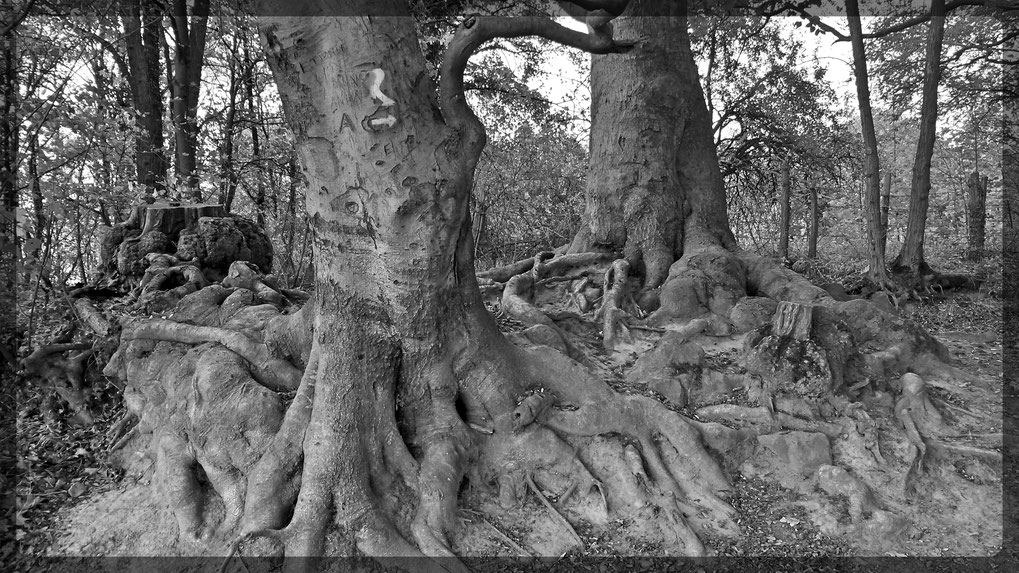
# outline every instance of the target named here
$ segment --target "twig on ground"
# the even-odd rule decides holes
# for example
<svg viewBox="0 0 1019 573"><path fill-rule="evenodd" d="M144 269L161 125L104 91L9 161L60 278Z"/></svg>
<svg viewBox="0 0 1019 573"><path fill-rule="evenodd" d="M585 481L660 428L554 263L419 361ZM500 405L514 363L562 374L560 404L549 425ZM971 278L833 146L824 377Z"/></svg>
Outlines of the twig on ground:
<svg viewBox="0 0 1019 573"><path fill-rule="evenodd" d="M526 481L528 486L539 499L545 507L565 525L572 536L579 545L583 548L584 544L582 539L570 523L544 496L537 487L533 480L532 476L528 473L526 476Z"/></svg>

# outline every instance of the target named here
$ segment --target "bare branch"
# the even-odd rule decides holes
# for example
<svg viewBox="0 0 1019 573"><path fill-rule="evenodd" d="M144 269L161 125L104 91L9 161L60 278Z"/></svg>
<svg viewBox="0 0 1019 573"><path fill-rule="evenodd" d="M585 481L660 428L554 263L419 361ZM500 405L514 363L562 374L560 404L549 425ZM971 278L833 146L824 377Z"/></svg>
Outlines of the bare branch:
<svg viewBox="0 0 1019 573"><path fill-rule="evenodd" d="M929 21L932 13L929 11L924 14L908 19L896 24L871 32L862 34L860 38L867 39L881 38L923 23ZM790 7L790 10L797 13L817 28L835 36L838 41L851 41L851 36L824 22L818 16L808 13L803 7ZM1008 10L1009 8L1000 6L995 0L954 0L946 3L945 8L946 13L965 6L985 6ZM1006 7L1009 2L1005 2Z"/></svg>
<svg viewBox="0 0 1019 573"><path fill-rule="evenodd" d="M28 1L19 14L9 23L4 25L2 29L0 29L0 36L5 36L14 30L26 17L34 6L36 0L28 0Z"/></svg>

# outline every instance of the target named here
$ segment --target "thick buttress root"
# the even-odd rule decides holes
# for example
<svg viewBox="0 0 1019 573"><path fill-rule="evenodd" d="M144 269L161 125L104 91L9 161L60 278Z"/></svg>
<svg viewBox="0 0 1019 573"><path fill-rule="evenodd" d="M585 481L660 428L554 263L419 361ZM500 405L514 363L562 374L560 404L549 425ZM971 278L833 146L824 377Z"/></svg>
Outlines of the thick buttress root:
<svg viewBox="0 0 1019 573"><path fill-rule="evenodd" d="M546 388L558 398L556 407L544 409L537 422L557 433L558 439L547 436L540 441L540 429L530 429L526 442L537 445L510 455L491 447L485 450L501 462L503 474L513 476L513 460L523 457L530 465L544 468L569 467L568 474L576 477L578 483L561 485L565 491L591 494L593 485L598 484L597 496L606 499L602 483L607 491L608 507L602 510L611 513L638 516L648 512L664 515L665 538L686 555L704 555L706 550L695 530L710 535L732 535L739 531L734 521L734 511L724 500L730 489L728 481L715 460L706 450L696 427L658 402L647 398L618 394L602 382L593 379L581 365L558 353L524 349L518 351L529 378L542 378ZM580 443L579 449L569 446L554 447L557 440ZM514 479L499 484L503 490L514 487ZM603 435L622 435L622 440L596 438Z"/></svg>

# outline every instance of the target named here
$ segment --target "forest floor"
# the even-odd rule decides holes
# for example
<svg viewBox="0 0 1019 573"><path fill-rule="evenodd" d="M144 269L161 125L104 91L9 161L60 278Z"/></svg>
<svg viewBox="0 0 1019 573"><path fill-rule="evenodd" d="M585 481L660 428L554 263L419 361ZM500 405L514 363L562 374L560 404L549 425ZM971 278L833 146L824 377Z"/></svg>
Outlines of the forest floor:
<svg viewBox="0 0 1019 573"><path fill-rule="evenodd" d="M882 513L864 519L852 515L850 499L824 494L815 478L785 471L767 448L759 448L737 467L728 468L735 489L731 503L737 510L742 533L738 538L704 540L720 556L786 557L803 563L819 557L852 556L976 557L997 555L1003 548L1003 522L1017 518L1004 512L1002 467L972 458L944 464L918 481L915 494L903 493L908 458L905 439L892 414L893 396L873 391L864 397L869 413L878 424L878 441L887 463L861 467L833 442L829 464L846 466L874 489ZM5 570L38 570L56 565L48 556L207 556L208 550L177 542L177 525L167 505L156 494L148 472L126 473L105 460L112 440L106 431L124 412L113 386L100 395L101 413L91 427L79 427L43 414L42 393L32 388L19 388L17 397L2 397L7 409L16 402L17 441L11 449L17 452L15 489L3 495L8 519L0 523L5 541L0 548L0 563L9 563ZM967 437L1002 434L1002 300L997 296L961 291L907 306L903 314L935 335L948 347L956 366L976 376L951 390L934 386L930 390L950 424L961 431L957 442L967 444ZM634 556L646 560L668 555L668 548L640 541L638 524L608 522L597 526L574 522L582 544L565 532L560 518L530 494L518 508L507 510L467 488L460 499L462 526L453 548L470 562L472 556L552 557L543 564L560 568L576 558L591 556ZM597 324L580 322L570 329L571 343L584 350L596 370L620 392L646 394L670 403L645 385L625 383L624 374L644 350L652 348L661 333L639 330L630 353L607 354L601 349ZM740 372L737 358L741 336L706 339L707 364L721 372ZM502 561L478 566L481 571L529 566ZM1003 456L1019 455L1019 445L1005 440ZM501 321L507 331L517 328L510 319ZM741 400L737 393L725 400Z"/></svg>

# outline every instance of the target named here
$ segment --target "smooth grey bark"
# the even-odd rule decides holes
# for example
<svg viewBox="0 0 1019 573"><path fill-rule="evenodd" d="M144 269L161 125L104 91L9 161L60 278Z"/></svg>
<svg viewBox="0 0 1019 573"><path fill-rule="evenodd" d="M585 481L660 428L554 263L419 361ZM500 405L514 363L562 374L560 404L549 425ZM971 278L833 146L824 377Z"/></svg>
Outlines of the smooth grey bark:
<svg viewBox="0 0 1019 573"><path fill-rule="evenodd" d="M723 183L713 142L710 119L691 50L684 1L664 5L650 0L635 0L613 23L613 33L620 39L641 39L632 52L592 57L592 121L590 163L586 193L585 225L571 247L570 253L600 247L622 252L634 270L643 271L645 289L660 286L667 278L669 266L688 250L713 245L736 246L728 224Z"/></svg>

